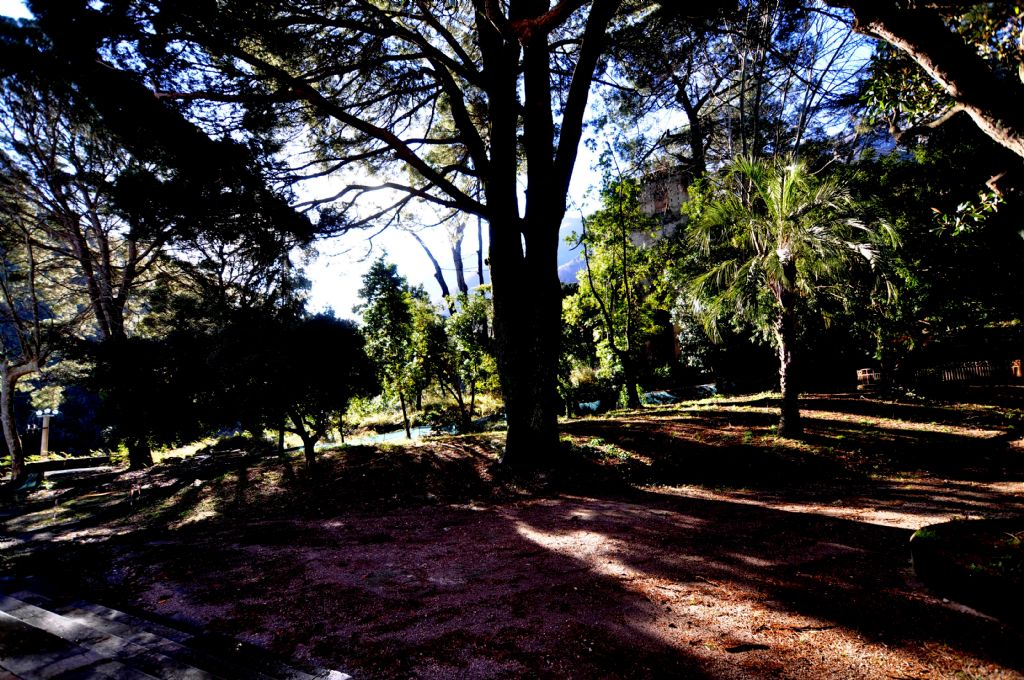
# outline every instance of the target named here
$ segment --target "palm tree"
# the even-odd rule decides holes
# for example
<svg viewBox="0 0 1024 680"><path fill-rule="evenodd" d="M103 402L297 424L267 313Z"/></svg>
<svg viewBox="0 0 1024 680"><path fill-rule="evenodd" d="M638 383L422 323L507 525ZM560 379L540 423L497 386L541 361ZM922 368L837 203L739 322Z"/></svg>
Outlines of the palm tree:
<svg viewBox="0 0 1024 680"><path fill-rule="evenodd" d="M797 304L799 297L814 295L830 284L850 281L851 269L860 263L877 264L879 235L855 219L852 200L845 188L833 179L817 177L800 161L754 161L738 158L724 175L735 189L695 210L689 230L690 238L705 256L711 256L711 265L694 280L690 289L694 309L713 338L717 338L717 322L727 316L751 321L762 330L771 333L778 352L781 399L779 434L788 438L802 434L798 400L799 392L794 373L794 354L798 327Z"/></svg>

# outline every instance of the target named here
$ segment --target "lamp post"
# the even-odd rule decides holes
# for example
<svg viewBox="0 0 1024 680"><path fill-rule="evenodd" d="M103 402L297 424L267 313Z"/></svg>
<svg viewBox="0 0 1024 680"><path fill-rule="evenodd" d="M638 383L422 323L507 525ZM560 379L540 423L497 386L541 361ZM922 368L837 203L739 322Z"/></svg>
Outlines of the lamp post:
<svg viewBox="0 0 1024 680"><path fill-rule="evenodd" d="M49 447L49 435L50 417L59 415L59 411L55 408L47 408L36 410L36 416L41 418L42 422L41 429L41 434L40 455L44 456L48 453Z"/></svg>

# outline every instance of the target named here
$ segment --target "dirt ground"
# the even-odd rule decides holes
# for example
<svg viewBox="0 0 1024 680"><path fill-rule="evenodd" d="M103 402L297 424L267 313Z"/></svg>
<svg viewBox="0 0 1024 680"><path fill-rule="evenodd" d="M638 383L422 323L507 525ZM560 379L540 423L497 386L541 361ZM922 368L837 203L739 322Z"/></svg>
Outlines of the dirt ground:
<svg viewBox="0 0 1024 680"><path fill-rule="evenodd" d="M212 473L187 464L118 476L77 498L41 497L4 522L4 548L28 555L11 568L63 570L60 582L90 589L93 598L187 621L366 678L764 678L1024 678L1024 631L931 592L915 579L907 542L915 529L952 518L1024 516L1024 457L1015 392L1007 403L950 407L855 397L812 397L805 402L808 436L799 442L774 438L771 400L728 400L576 420L563 425L570 471L523 483L491 478L501 435L445 438L408 446L356 447L329 452L314 477L294 463L223 455ZM91 493L103 513L84 511ZM82 578L67 579L70 564ZM131 514L113 512L131 502Z"/></svg>

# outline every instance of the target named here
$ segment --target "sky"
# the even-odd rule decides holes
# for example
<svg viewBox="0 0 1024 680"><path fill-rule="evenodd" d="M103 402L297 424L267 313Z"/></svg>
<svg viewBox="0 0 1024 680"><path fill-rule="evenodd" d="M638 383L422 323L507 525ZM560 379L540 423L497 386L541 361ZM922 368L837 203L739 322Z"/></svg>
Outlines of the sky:
<svg viewBox="0 0 1024 680"><path fill-rule="evenodd" d="M19 0L0 0L0 15L8 16L18 18L26 18L32 15L27 10L24 3Z"/></svg>
<svg viewBox="0 0 1024 680"><path fill-rule="evenodd" d="M361 277L376 258L384 254L413 285L423 285L430 297L440 304L441 290L434 277L434 269L422 248L409 234L393 228L368 238L373 232L357 231L321 242L317 245L319 256L305 267L312 284L309 299L310 311L320 311L331 308L338 317L354 318L352 307L360 302L357 293L361 285ZM455 270L446 229L440 226L418 232L440 264L449 288L456 291ZM580 265L578 252L565 243L565 238L579 229L580 217L571 211L562 224L558 260L562 281L576 281L575 274ZM594 157L582 147L570 191L572 201L589 206L588 190L600 177L590 167ZM465 277L470 288L480 284L477 271L477 219L467 215L462 251ZM486 259L488 246L487 225L483 222L483 251ZM485 266L485 283L490 283L490 278Z"/></svg>

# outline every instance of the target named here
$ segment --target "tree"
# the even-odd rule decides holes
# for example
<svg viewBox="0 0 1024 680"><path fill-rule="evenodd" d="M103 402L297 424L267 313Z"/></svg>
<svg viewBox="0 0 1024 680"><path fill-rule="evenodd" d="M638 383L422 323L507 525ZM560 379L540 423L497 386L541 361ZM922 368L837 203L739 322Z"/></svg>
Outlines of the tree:
<svg viewBox="0 0 1024 680"><path fill-rule="evenodd" d="M341 419L352 397L368 394L375 385L373 369L364 349L364 338L354 323L325 315L317 315L286 326L280 336L280 343L274 350L277 358L272 360L272 377L265 385L265 396L268 403L288 414L289 425L285 428L301 437L307 468L313 468L316 459L315 446L330 430L343 427Z"/></svg>
<svg viewBox="0 0 1024 680"><path fill-rule="evenodd" d="M1024 157L1024 84L1024 54L1015 43L1021 34L1024 5L1021 1L980 3L967 0L935 0L927 2L888 3L877 0L825 0L832 6L847 8L852 11L858 31L887 43L917 64L934 84L934 88L916 76L897 84L896 91L908 92L907 84L931 91L930 102L921 109L919 97L913 104L922 115L911 123L919 130L939 125L961 112L965 112L985 134L1020 157ZM902 101L882 95L883 108L899 108ZM881 52L883 60L893 53Z"/></svg>
<svg viewBox="0 0 1024 680"><path fill-rule="evenodd" d="M492 349L492 338L489 330L492 326L493 314L492 299L488 297L489 287L482 286L472 293L461 293L459 299L460 309L458 313L450 317L446 323L452 341L462 383L469 394L468 408L464 412L466 421L474 415L478 388L482 382L493 376L495 367Z"/></svg>
<svg viewBox="0 0 1024 680"><path fill-rule="evenodd" d="M823 294L822 286L837 285L839 296L850 281L850 271L859 260L875 265L879 253L877 235L857 220L847 190L835 180L817 178L803 162L755 162L737 158L726 176L732 187L716 187L709 202L699 201L690 208L693 221L688 231L693 242L710 259L706 271L694 279L690 287L695 311L713 335L718 321L727 315L750 321L770 335L778 353L781 400L779 434L790 438L802 434L798 400L799 388L796 365L799 300Z"/></svg>
<svg viewBox="0 0 1024 680"><path fill-rule="evenodd" d="M1005 191L997 211L978 211L978 187L1014 160L1012 154L988 138L964 116L938 127L922 138L911 136L903 147L885 155L865 154L852 166L838 168L861 206L886 221L899 236L900 248L887 258L888 269L899 283L900 296L883 302L883 314L866 324L865 335L876 341L876 353L886 377L912 380L915 368L932 367L943 360L966 358L962 355L937 358L939 348L961 342L967 335L992 337L1000 332L992 329L1013 324L1024 316L1019 290L1023 284L1019 263L1024 254L1024 243L1019 234L1020 192ZM972 357L990 356L976 339L967 353Z"/></svg>
<svg viewBox="0 0 1024 680"><path fill-rule="evenodd" d="M201 324L215 306L222 315L234 307L259 305L269 297L294 299L298 278L292 274L287 253L310 238L309 221L297 216L266 183L255 153L240 152L237 144L213 142L182 120L164 118L155 135L169 134L178 140L162 146L139 138L137 122L124 117L124 109L112 110L97 81L77 72L85 79L71 86L62 79L76 70L54 66L60 59L33 27L25 23L19 33L5 20L0 23L0 48L20 59L6 64L0 86L4 96L0 105L0 168L5 191L21 196L20 202L7 202L7 211L23 224L35 251L66 267L63 285L80 294L81 307L95 318L87 334L114 347L98 354L106 364L98 372L114 381L106 395L131 400L137 388L127 384L133 377L141 379L148 363L128 359L143 341L132 344L133 312L154 308L142 300L159 283L198 286L205 311L187 325ZM147 424L160 421L151 414L125 412L109 403L106 412L125 436L132 468L151 466L150 442L167 440L167 432L146 431ZM200 162L181 150L197 145L215 153ZM155 381L166 367L153 366Z"/></svg>
<svg viewBox="0 0 1024 680"><path fill-rule="evenodd" d="M0 165L0 418L4 439L12 460L12 475L16 480L25 474L25 460L14 412L15 393L20 381L43 370L54 355L79 332L87 306L81 298L70 291L67 282L73 274L61 260L50 257L36 245L41 237L40 226L16 178L11 177L8 167Z"/></svg>
<svg viewBox="0 0 1024 680"><path fill-rule="evenodd" d="M46 281L30 239L10 226L7 216L0 216L0 283L0 420L7 449L11 457L12 478L18 480L25 474L25 459L15 416L15 392L21 380L40 371L47 363L62 337L77 320L74 303L61 296L54 280Z"/></svg>
<svg viewBox="0 0 1024 680"><path fill-rule="evenodd" d="M465 276L465 271L462 253L462 248L465 232L465 225L456 214L447 216L442 220L448 224L448 234L454 271L455 271L457 288L459 295L469 295L469 289ZM443 299L450 314L455 314L457 310L457 297L452 295L439 262L422 238L416 231L410 229L406 231L420 246L429 260L434 270L434 277L441 291Z"/></svg>
<svg viewBox="0 0 1024 680"><path fill-rule="evenodd" d="M471 430L478 386L493 369L493 359L489 350L490 340L488 329L491 316L491 302L482 290L470 295L460 293L457 300L457 310L444 319L428 304L420 303L416 312L415 331L416 353L423 358L424 372L434 379L442 390L454 399L459 411L461 432Z"/></svg>
<svg viewBox="0 0 1024 680"><path fill-rule="evenodd" d="M851 110L856 101L857 86L867 60L863 55L868 39L853 33L848 21L811 3L770 0L740 0L733 8L695 28L692 21L680 17L668 9L650 14L645 21L626 26L614 36L612 49L622 74L614 99L627 129L634 127L636 119L648 116L664 119L666 109L685 114L685 122L657 125L652 132L656 137L640 150L643 157L665 153L695 178L735 157L770 157L798 153L807 142L844 137L836 131L852 132Z"/></svg>
<svg viewBox="0 0 1024 680"><path fill-rule="evenodd" d="M411 430L407 410L406 400L413 383L413 323L412 296L404 277L400 276L395 265L389 264L381 257L373 263L363 278L359 296L366 302L356 307L355 311L361 312L366 343L366 352L376 366L386 394L399 399L407 438L411 438Z"/></svg>
<svg viewBox="0 0 1024 680"><path fill-rule="evenodd" d="M193 441L209 433L208 420L200 407L200 397L209 377L200 369L206 362L201 339L186 331L162 337L130 336L88 345L84 348L92 367L84 383L100 397L99 418L109 430L114 445L121 444L127 449L129 469L143 469L153 465L152 447Z"/></svg>
<svg viewBox="0 0 1024 680"><path fill-rule="evenodd" d="M172 233L164 226L151 230L140 224L131 224L119 215L114 204L115 185L119 177L129 172L132 159L112 140L96 132L88 123L75 121L70 102L20 79L12 77L0 80L0 90L5 94L0 105L0 166L10 190L22 196L20 220L32 223L33 246L42 253L63 260L79 274L69 278L69 285L82 287L82 298L88 300L100 340L123 340L126 336L126 311L138 300L140 291Z"/></svg>
<svg viewBox="0 0 1024 680"><path fill-rule="evenodd" d="M504 463L512 467L534 467L558 451L556 380L559 338L560 298L556 258L559 232L594 75L602 65L608 28L616 21L630 22L648 10L651 3L622 0L512 0L506 3L481 0L389 2L350 0L314 4L277 0L191 4L174 2L76 3L36 0L31 6L71 79L109 83L106 116L124 118L124 111L160 106L159 119L178 109L209 126L245 135L237 122L274 123L302 130L319 165L317 173L367 168L377 173L402 168L381 180L351 179L331 201L338 207L327 216L341 228L391 222L415 199L477 215L489 222L495 344L509 424ZM368 194L393 197L389 205L361 216L349 209ZM525 175L526 201L519 209L520 170ZM697 13L716 12L718 2L706 3ZM123 51L105 50L111 35Z"/></svg>
<svg viewBox="0 0 1024 680"><path fill-rule="evenodd" d="M639 199L639 183L629 179L612 180L606 176L602 197L602 209L583 220L583 233L578 237L586 267L579 272L579 294L585 302L596 306L602 325L602 341L621 368L625 401L629 408L640 408L638 385L644 340L652 325L651 314L658 305L658 290L662 274L668 262L672 237L657 221L642 212Z"/></svg>

